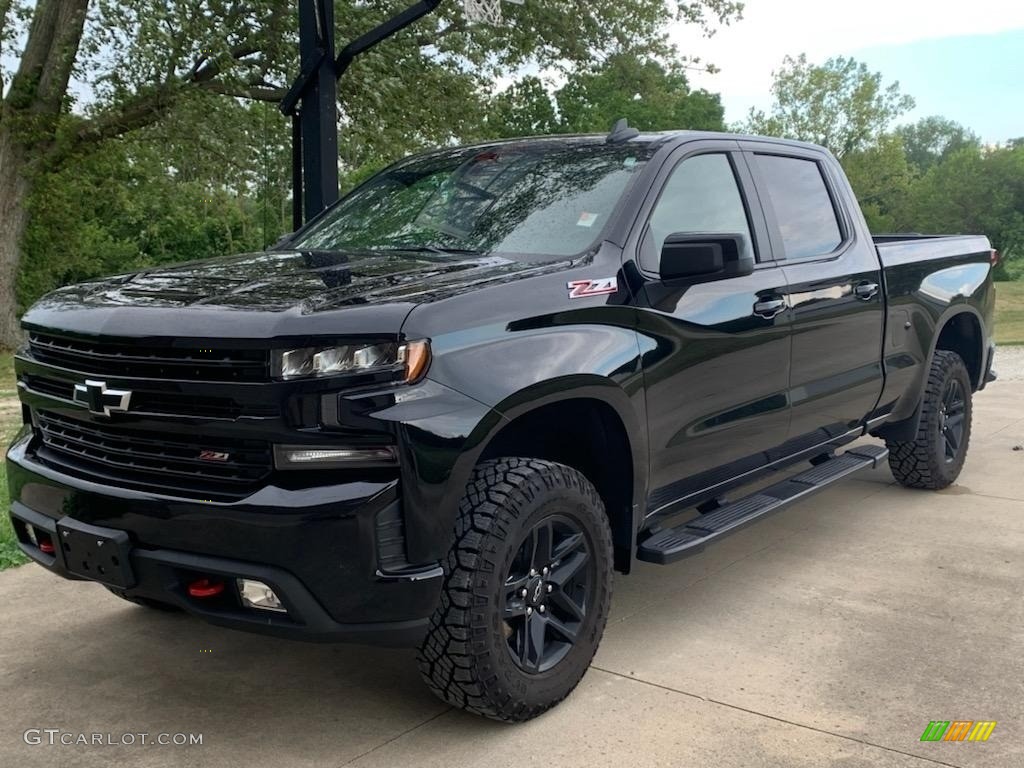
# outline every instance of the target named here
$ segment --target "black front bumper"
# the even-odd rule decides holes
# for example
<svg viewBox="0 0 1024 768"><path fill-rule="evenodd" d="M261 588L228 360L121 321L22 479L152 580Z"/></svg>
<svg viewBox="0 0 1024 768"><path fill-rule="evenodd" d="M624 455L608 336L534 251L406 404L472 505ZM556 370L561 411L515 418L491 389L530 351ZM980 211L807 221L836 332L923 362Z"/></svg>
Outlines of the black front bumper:
<svg viewBox="0 0 1024 768"><path fill-rule="evenodd" d="M439 598L443 570L434 562L393 572L381 571L377 542L379 517L392 517L399 500L397 481L353 482L295 490L267 486L239 502L218 503L170 497L103 485L57 472L31 457L31 434L26 434L12 446L6 459L12 498L11 516L22 551L42 566L65 578L81 578L69 571L58 546L51 555L34 546L28 535L28 524L56 538L57 522L64 518L129 534L132 586L118 591L130 597L145 597L176 605L214 624L303 640L413 646L420 642ZM243 607L234 588L235 578L251 578L270 585L287 609L286 614ZM215 599L190 597L187 586L191 581L212 576L227 584L224 593Z"/></svg>

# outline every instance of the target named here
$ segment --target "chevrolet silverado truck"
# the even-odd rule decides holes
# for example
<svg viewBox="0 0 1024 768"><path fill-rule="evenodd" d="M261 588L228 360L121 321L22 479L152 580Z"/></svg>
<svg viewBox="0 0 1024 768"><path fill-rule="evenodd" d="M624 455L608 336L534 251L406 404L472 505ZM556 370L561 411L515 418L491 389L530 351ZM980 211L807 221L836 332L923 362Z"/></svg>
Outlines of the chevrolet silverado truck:
<svg viewBox="0 0 1024 768"><path fill-rule="evenodd" d="M645 134L620 123L610 135L519 139L438 150L402 160L367 181L267 252L161 267L66 287L41 298L23 317L26 342L15 358L24 425L7 454L13 526L24 553L60 577L94 581L129 602L186 611L217 625L299 639L416 646L425 683L451 705L506 722L530 719L564 699L582 678L603 635L614 571L627 575L636 560L667 565L860 469L886 462L902 485L937 490L955 481L966 458L974 394L992 378L993 252L985 236L871 236L838 162L820 147L790 141L699 132Z"/></svg>

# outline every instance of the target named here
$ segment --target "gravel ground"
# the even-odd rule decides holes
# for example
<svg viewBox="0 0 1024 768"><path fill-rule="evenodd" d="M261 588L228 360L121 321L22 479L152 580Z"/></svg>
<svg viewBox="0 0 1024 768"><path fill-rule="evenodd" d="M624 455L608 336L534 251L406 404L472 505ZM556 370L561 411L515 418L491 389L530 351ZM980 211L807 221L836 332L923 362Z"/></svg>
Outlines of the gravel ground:
<svg viewBox="0 0 1024 768"><path fill-rule="evenodd" d="M997 373L1000 381L1017 380L1024 380L1024 346L1002 346L998 347L993 367Z"/></svg>

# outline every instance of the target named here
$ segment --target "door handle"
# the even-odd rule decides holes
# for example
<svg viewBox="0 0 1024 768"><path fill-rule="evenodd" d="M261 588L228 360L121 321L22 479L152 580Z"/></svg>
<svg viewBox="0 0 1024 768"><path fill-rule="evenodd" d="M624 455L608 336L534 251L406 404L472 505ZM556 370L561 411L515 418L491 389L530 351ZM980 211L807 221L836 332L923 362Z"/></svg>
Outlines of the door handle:
<svg viewBox="0 0 1024 768"><path fill-rule="evenodd" d="M866 301L873 299L879 293L879 285L876 283L864 282L857 285L854 289L854 293L857 298Z"/></svg>
<svg viewBox="0 0 1024 768"><path fill-rule="evenodd" d="M777 297L760 300L754 304L753 310L755 314L766 319L771 319L786 309L786 302L784 298Z"/></svg>

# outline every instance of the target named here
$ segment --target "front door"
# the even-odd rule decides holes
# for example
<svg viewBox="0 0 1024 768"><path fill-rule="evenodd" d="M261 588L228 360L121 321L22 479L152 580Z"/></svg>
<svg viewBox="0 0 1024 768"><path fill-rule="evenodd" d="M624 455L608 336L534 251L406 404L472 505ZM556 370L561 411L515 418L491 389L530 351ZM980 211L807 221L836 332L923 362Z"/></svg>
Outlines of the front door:
<svg viewBox="0 0 1024 768"><path fill-rule="evenodd" d="M790 330L785 304L786 280L782 268L774 262L753 184L735 142L713 140L686 145L665 167L656 200L650 201L635 247L642 288L637 293L638 324L647 400L651 471L648 513L669 511L688 497L768 463L771 449L785 442L790 422L786 392L789 384ZM742 234L744 249L758 260L752 275L685 284L662 279L659 270L662 244L669 235L697 233Z"/></svg>

